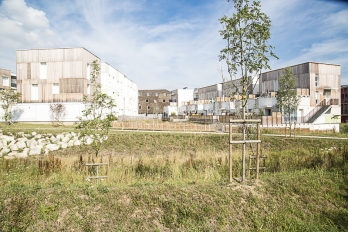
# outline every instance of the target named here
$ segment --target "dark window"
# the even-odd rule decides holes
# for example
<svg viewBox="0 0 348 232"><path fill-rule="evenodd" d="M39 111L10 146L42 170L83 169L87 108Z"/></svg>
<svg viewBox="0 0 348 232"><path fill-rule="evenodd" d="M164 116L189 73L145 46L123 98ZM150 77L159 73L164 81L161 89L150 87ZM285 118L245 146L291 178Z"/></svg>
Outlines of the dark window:
<svg viewBox="0 0 348 232"><path fill-rule="evenodd" d="M147 104L149 101L148 99L145 100Z"/></svg>
<svg viewBox="0 0 348 232"><path fill-rule="evenodd" d="M163 102L166 102L165 98L164 100L163 98Z"/></svg>

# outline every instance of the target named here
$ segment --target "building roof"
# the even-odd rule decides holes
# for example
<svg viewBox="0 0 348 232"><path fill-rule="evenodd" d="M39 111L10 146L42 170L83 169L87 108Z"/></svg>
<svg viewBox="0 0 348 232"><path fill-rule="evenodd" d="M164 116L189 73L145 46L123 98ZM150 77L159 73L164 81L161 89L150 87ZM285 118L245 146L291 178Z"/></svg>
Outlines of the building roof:
<svg viewBox="0 0 348 232"><path fill-rule="evenodd" d="M92 54L98 58L100 59L99 57L85 48L83 47L74 47L72 48L43 48L27 49L19 49L16 51L23 51L38 50L49 50L64 49L72 49L81 48Z"/></svg>

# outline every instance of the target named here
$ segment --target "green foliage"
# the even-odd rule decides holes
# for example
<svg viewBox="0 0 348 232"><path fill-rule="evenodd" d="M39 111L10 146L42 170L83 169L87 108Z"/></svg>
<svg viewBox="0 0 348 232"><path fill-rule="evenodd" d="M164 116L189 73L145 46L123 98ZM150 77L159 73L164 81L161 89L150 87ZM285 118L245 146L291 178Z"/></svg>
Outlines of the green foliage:
<svg viewBox="0 0 348 232"><path fill-rule="evenodd" d="M340 133L344 134L348 134L348 124L346 123L341 123L340 126Z"/></svg>
<svg viewBox="0 0 348 232"><path fill-rule="evenodd" d="M300 103L300 98L297 94L296 85L296 79L292 72L292 71L291 67L285 67L284 72L280 78L279 83L279 87L276 98L277 100L277 106L281 111L283 114L289 118L290 134L291 136L291 114L295 112Z"/></svg>
<svg viewBox="0 0 348 232"><path fill-rule="evenodd" d="M85 95L83 98L83 102L85 105L85 110L82 111L82 116L77 118L79 121L75 124L76 128L80 132L80 136L84 139L92 139L91 146L95 152L96 157L97 156L101 148L103 141L107 139L108 132L112 125L112 122L117 119L113 110L116 105L114 101L111 97L106 94L101 92L101 86L99 82L100 71L99 64L96 59L91 65L92 69L91 74L91 86L93 90L92 96Z"/></svg>
<svg viewBox="0 0 348 232"><path fill-rule="evenodd" d="M242 88L240 94L237 87L238 94L242 97L242 104L243 110L246 105L248 100L248 88L253 82L253 77L258 74L261 70L270 69L270 66L268 65L269 57L278 57L272 52L273 47L266 42L270 39L270 33L271 21L267 15L261 11L261 5L259 1L253 1L251 5L248 0L234 0L234 7L237 11L231 17L223 16L219 21L223 26L223 30L220 30L220 34L227 42L227 46L220 51L219 59L226 61L228 72L232 81L238 73L241 74L242 78L239 84Z"/></svg>
<svg viewBox="0 0 348 232"><path fill-rule="evenodd" d="M13 118L12 107L18 103L20 98L21 94L13 90L10 89L0 90L0 97L1 107L4 111L4 114L3 119L9 124L11 124L12 118Z"/></svg>
<svg viewBox="0 0 348 232"><path fill-rule="evenodd" d="M297 108L300 102L300 98L297 94L296 87L296 79L292 72L292 71L291 67L285 67L284 72L280 78L279 83L279 87L276 98L277 100L277 107L286 115L290 117L290 116Z"/></svg>
<svg viewBox="0 0 348 232"><path fill-rule="evenodd" d="M176 112L171 112L171 116L176 116Z"/></svg>
<svg viewBox="0 0 348 232"><path fill-rule="evenodd" d="M265 114L263 109L259 109L259 116L264 116Z"/></svg>

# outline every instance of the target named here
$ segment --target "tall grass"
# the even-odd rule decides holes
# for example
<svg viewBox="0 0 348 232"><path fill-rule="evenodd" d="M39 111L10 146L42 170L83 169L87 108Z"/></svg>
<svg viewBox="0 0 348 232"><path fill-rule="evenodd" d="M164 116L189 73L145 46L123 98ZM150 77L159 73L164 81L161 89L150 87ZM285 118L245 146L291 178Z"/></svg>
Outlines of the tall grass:
<svg viewBox="0 0 348 232"><path fill-rule="evenodd" d="M117 133L109 137L99 157L92 157L90 147L75 147L50 153L50 155L10 160L0 159L0 223L0 231L23 231L27 230L54 231L127 231L131 230L160 231L178 230L183 231L285 231L345 231L348 226L347 195L348 177L348 148L345 141L333 141L315 139L279 138L262 138L262 154L266 156L266 171L260 175L260 181L251 180L241 183L228 184L228 135L211 135L147 133ZM98 183L86 180L85 162L105 162L109 163L108 178ZM233 156L233 176L238 177L241 171L240 147L234 145ZM101 167L100 176L106 170ZM253 154L248 148L248 155Z"/></svg>

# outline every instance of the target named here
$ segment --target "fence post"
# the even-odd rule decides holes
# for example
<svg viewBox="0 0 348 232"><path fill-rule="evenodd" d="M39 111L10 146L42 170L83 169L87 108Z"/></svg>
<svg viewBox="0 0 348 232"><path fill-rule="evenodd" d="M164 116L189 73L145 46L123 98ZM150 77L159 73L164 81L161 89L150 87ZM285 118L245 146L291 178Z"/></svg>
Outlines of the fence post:
<svg viewBox="0 0 348 232"><path fill-rule="evenodd" d="M259 166L260 158L261 148L261 144L259 143L257 143L257 151L256 166L256 179L260 178L259 177ZM261 136L260 123L259 121L257 124L257 140L261 140Z"/></svg>
<svg viewBox="0 0 348 232"><path fill-rule="evenodd" d="M231 144L232 138L232 126L230 121L229 123L229 182L232 183L232 142Z"/></svg>

